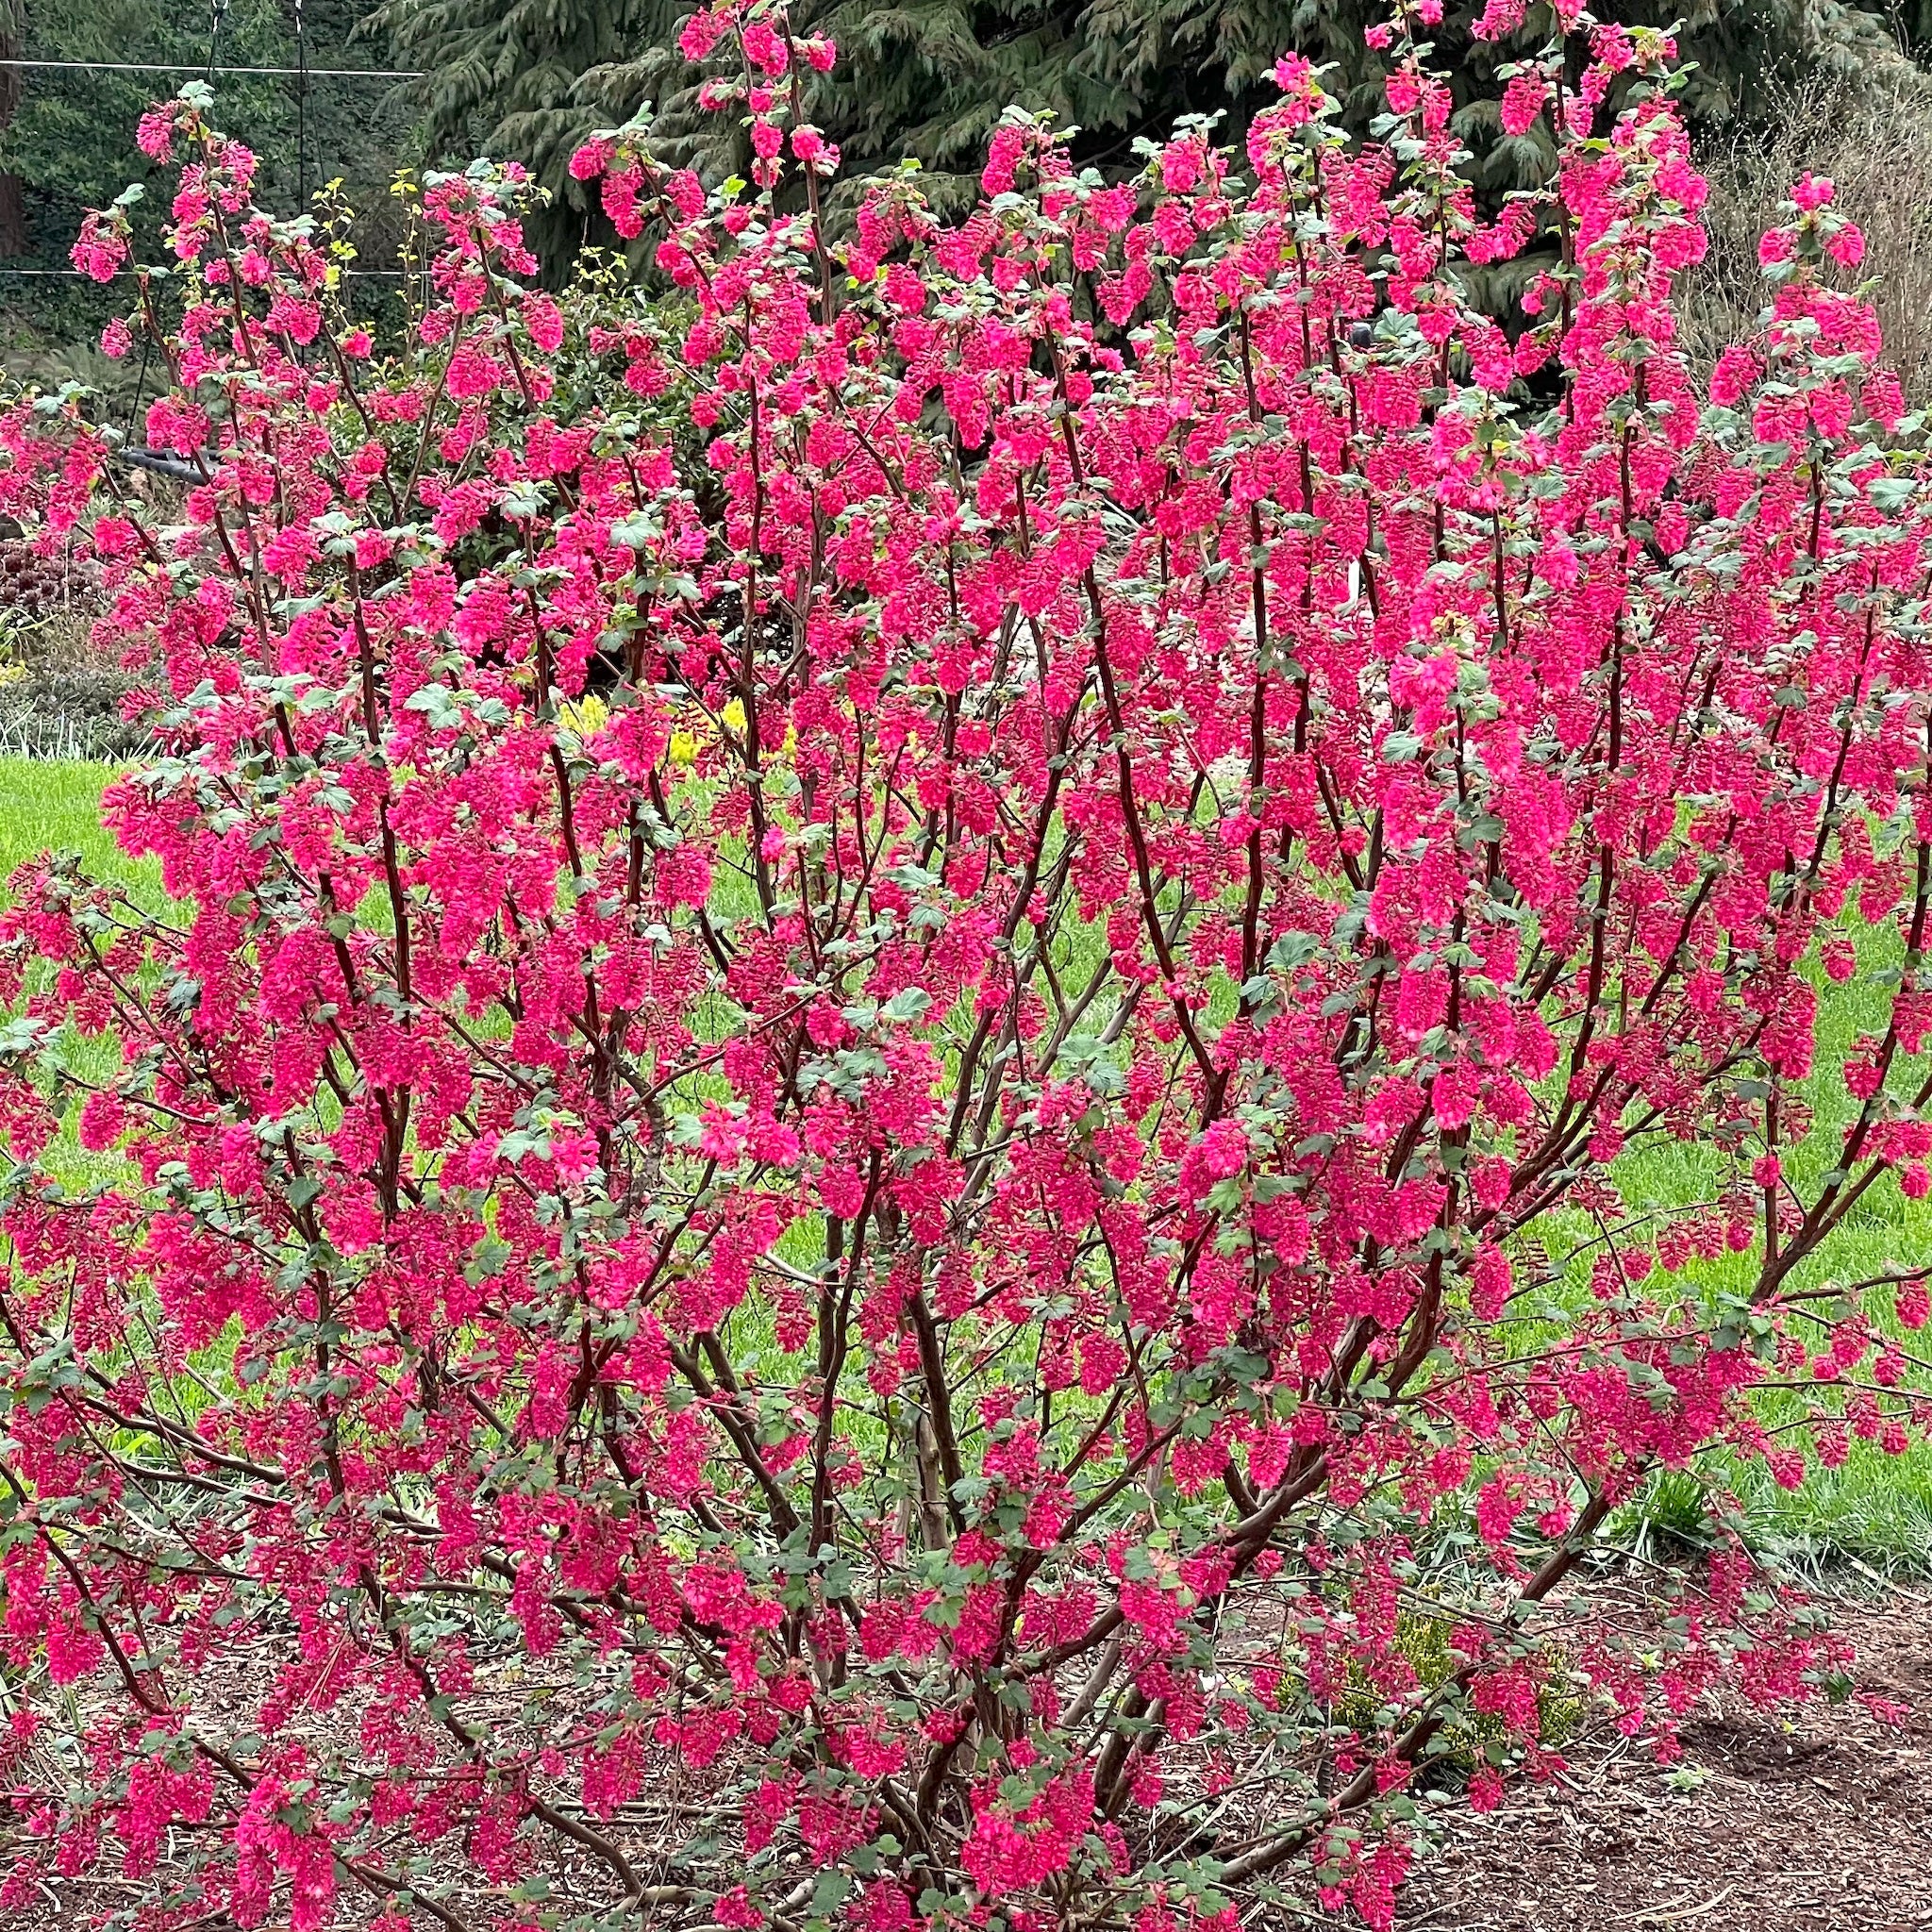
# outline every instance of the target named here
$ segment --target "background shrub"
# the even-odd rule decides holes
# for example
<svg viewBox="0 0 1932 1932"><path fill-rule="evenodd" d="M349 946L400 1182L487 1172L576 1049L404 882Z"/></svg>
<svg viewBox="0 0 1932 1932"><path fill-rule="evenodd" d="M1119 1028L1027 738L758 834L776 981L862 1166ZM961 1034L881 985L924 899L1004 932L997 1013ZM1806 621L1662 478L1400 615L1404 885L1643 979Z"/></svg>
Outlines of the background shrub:
<svg viewBox="0 0 1932 1932"><path fill-rule="evenodd" d="M0 418L0 509L100 569L100 641L152 666L154 750L104 797L131 881L55 853L23 868L1 926L1 1651L24 1821L0 1902L110 1863L152 1908L291 1924L817 1926L1231 1927L1296 1883L1383 1927L1418 1840L1417 1770L1465 1752L1471 1805L1553 1767L1554 1711L1584 1696L1669 1757L1682 1715L1720 1686L1773 1705L1846 1690L1844 1648L1754 1566L1728 1490L1909 1446L1928 1270L1863 1258L1861 1220L1932 1189L1927 469L1832 185L1802 179L1761 248L1766 304L1700 378L1673 296L1706 246L1669 37L1589 21L1507 77L1497 125L1547 142L1549 180L1497 208L1477 202L1421 5L1377 33L1390 112L1363 145L1306 60L1286 57L1239 153L1187 123L1125 183L1080 167L1051 126L1016 111L993 134L974 208L949 222L905 175L871 186L835 240L832 153L804 111L833 48L758 0L687 29L755 163L714 184L609 129L571 168L680 298L654 306L615 275L538 290L526 173L480 162L408 195L416 311L385 344L341 304L330 227L275 220L197 90L143 119L142 151L180 175L161 279L125 205L89 217L74 259L137 294L105 343L166 373L142 430L192 473L178 508L131 494L81 394L20 395ZM1596 1607L1587 1585L1617 1512L1657 1493L1689 1479L1707 1552L1657 1628ZM1539 258L1506 332L1462 275Z"/></svg>

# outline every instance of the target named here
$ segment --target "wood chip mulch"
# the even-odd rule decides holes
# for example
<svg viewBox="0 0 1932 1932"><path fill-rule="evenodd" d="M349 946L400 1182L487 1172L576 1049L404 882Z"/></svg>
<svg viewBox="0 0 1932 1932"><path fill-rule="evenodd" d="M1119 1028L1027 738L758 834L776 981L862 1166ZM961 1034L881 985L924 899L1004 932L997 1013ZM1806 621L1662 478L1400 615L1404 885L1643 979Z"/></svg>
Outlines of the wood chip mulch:
<svg viewBox="0 0 1932 1932"><path fill-rule="evenodd" d="M1863 1701L1813 1705L1793 1717L1726 1702L1701 1707L1684 1724L1679 1764L1661 1765L1645 1742L1593 1729L1563 1747L1569 1769L1554 1783L1513 1782L1500 1809L1478 1817L1455 1798L1441 1807L1446 1842L1417 1867L1399 1900L1397 1932L1932 1932L1932 1590L1890 1588L1885 1595L1835 1601L1830 1624L1856 1646L1858 1692L1905 1709L1898 1722L1881 1721ZM43 1884L42 1902L7 1916L3 1932L72 1932L108 1914L155 1905L157 1886L94 1874L77 1883ZM367 1900L340 1899L335 1932L366 1924ZM230 1920L185 1914L178 1932L233 1932ZM1256 1932L1292 1932L1287 1918L1259 1922ZM1343 1922L1310 1911L1291 1917L1339 1927ZM488 1899L465 1900L486 1923ZM285 1916L271 1919L265 1932L286 1932Z"/></svg>
<svg viewBox="0 0 1932 1932"><path fill-rule="evenodd" d="M1417 1871L1402 1895L1398 1932L1917 1932L1932 1926L1932 1594L1893 1590L1878 1599L1835 1605L1832 1626L1856 1642L1858 1690L1909 1709L1899 1724L1880 1722L1862 1702L1813 1706L1793 1718L1728 1705L1698 1710L1684 1727L1676 1777L1644 1745L1612 1736L1584 1738L1565 1748L1571 1770L1554 1784L1514 1786L1502 1807L1484 1818L1456 1809L1442 1851Z"/></svg>

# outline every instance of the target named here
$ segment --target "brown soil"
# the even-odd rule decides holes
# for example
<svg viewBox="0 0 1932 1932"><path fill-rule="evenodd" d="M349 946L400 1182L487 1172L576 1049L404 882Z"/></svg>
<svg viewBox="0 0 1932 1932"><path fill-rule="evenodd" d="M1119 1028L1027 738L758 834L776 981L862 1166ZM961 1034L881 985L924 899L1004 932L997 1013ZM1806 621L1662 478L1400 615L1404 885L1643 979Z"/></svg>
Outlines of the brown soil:
<svg viewBox="0 0 1932 1932"><path fill-rule="evenodd" d="M1569 1774L1548 1787L1517 1786L1500 1810L1482 1818L1456 1809L1442 1852L1417 1871L1402 1900L1400 1932L1907 1932L1932 1925L1932 1595L1893 1592L1874 1601L1836 1605L1832 1625L1857 1643L1858 1689L1911 1708L1900 1724L1881 1724L1861 1703L1813 1707L1791 1720L1729 1704L1701 1710L1683 1728L1684 1757L1674 1779L1645 1745L1612 1736L1589 1736L1568 1746Z"/></svg>
<svg viewBox="0 0 1932 1932"><path fill-rule="evenodd" d="M1932 1590L1835 1602L1830 1623L1856 1645L1858 1690L1908 1708L1901 1723L1880 1722L1862 1702L1814 1705L1792 1719L1725 1701L1697 1710L1683 1727L1684 1757L1674 1770L1659 1764L1647 1744L1593 1729L1563 1747L1569 1769L1553 1784L1515 1783L1500 1810L1481 1818L1455 1799L1441 1807L1447 1841L1414 1873L1401 1898L1397 1932L1932 1932ZM82 1882L43 1884L41 1903L6 1918L5 1932L73 1932L101 1916L157 1902L158 1886L94 1875ZM645 1867L654 1832L641 1806L625 1814L631 1856ZM242 1694L232 1674L247 1669L243 1656L218 1662L203 1688L215 1697ZM185 1912L173 1922L174 1932L232 1932L231 1921ZM339 1900L337 1927L366 1924L368 1899L348 1891ZM481 1925L493 1901L480 1884L463 1908ZM569 1857L551 1866L565 1896L572 1890ZM1292 1932L1286 1919L1251 1921L1258 1932ZM271 1918L265 1932L286 1932L286 1916ZM328 1713L307 1713L303 1722L325 1726Z"/></svg>

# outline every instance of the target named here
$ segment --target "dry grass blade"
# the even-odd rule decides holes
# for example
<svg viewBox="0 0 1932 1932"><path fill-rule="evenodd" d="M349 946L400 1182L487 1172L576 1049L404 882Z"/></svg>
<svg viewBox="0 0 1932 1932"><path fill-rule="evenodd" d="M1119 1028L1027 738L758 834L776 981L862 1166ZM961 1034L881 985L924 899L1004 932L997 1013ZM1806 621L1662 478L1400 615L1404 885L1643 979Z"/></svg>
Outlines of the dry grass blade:
<svg viewBox="0 0 1932 1932"><path fill-rule="evenodd" d="M1901 67L1864 77L1819 75L1783 93L1761 118L1733 132L1702 158L1711 187L1705 216L1709 241L1709 257L1680 284L1686 342L1699 367L1707 367L1724 346L1751 333L1766 302L1757 246L1796 180L1807 173L1828 176L1836 186L1838 206L1865 231L1867 249L1863 273L1877 278L1876 305L1885 338L1885 361L1895 370L1915 405L1932 399L1932 81Z"/></svg>

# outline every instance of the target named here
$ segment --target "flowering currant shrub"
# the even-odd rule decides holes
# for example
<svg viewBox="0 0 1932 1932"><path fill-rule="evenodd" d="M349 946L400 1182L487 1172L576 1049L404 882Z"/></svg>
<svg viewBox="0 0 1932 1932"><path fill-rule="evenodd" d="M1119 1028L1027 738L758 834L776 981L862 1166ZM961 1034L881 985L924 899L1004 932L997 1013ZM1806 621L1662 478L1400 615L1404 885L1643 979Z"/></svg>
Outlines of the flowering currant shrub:
<svg viewBox="0 0 1932 1932"><path fill-rule="evenodd" d="M1226 1927L1290 1885L1381 1927L1440 1792L1555 1767L1539 1704L1578 1691L1670 1756L1675 1721L1715 1686L1790 1700L1841 1682L1843 1654L1751 1567L1725 1486L1907 1444L1923 1276L1844 1280L1833 1239L1879 1191L1926 1191L1932 812L1927 479L1827 182L1807 180L1764 248L1770 307L1702 388L1674 344L1671 280L1703 246L1667 40L1591 22L1515 70L1501 113L1556 157L1547 191L1475 210L1415 6L1391 25L1388 114L1359 145L1299 59L1236 154L1189 125L1124 182L1074 170L1051 128L1008 118L969 218L941 225L908 175L867 188L841 240L818 216L837 158L793 113L800 67L833 56L758 0L693 21L686 51L741 69L708 97L749 120L756 180L707 186L622 130L576 158L678 300L535 291L515 169L431 177L420 192L425 300L391 351L341 317L327 234L252 206L251 161L192 92L142 124L142 148L180 171L168 272L129 266L125 209L91 219L76 258L139 292L109 348L145 341L168 379L144 435L193 471L178 525L117 491L113 442L73 396L18 399L4 417L3 507L100 568L116 636L152 670L157 755L109 786L107 819L165 888L143 899L49 858L18 874L1 934L3 1606L11 1905L96 1874L127 1922L485 1926ZM1599 1538L1657 1473L1708 1469L1709 1550L1660 1621L1591 1611ZM1457 271L1544 249L1514 333L1466 305ZM1815 1067L1821 1002L1855 972L1867 1031ZM1666 1142L1691 1184L1638 1193Z"/></svg>

